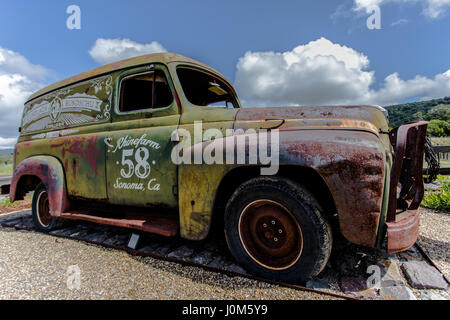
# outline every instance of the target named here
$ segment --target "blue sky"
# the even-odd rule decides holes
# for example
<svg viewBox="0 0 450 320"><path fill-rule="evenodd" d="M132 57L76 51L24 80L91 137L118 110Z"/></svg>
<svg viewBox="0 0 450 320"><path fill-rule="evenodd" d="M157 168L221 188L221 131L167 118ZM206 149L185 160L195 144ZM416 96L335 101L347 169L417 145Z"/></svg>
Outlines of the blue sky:
<svg viewBox="0 0 450 320"><path fill-rule="evenodd" d="M0 5L0 46L21 53L33 63L40 64L54 71L57 78L63 78L98 66L87 53L97 38L128 38L141 43L158 41L169 51L183 54L198 59L216 68L233 82L235 74L236 62L247 51L286 51L315 39L322 37L362 52L370 58L371 66L380 80L396 70L406 79L418 74L430 76L450 68L450 20L448 16L432 20L423 16L420 4L398 5L391 2L382 7L382 30L367 30L365 20L369 15L350 12L354 1L321 0L309 1L252 1L126 1L43 0L39 1L19 0L3 0ZM82 13L82 30L68 30L65 23L68 16L66 9L71 3L80 6ZM332 17L340 5L344 7L348 16ZM408 19L407 23L395 26L389 25L401 19Z"/></svg>
<svg viewBox="0 0 450 320"><path fill-rule="evenodd" d="M89 53L98 39L116 40L129 39L136 46L156 42L167 51L179 53L201 61L217 69L236 85L242 100L251 105L287 104L370 103L384 104L450 95L450 0L390 0L242 1L144 1L132 0L126 1L43 0L39 1L19 0L3 0L0 5L0 50L11 51L10 57L21 57L23 63L0 63L0 75L9 76L10 81L0 89L12 88L12 75L20 75L28 81L26 86L15 88L25 95L35 89L100 65L99 59ZM81 30L68 30L66 8L73 3L81 8ZM366 10L371 3L379 5L381 12L381 30L369 30L365 24L370 14ZM10 133L10 126L0 120L0 147L16 135ZM20 118L21 107L19 103L12 117L2 117L9 123ZM0 100L0 111L11 112L13 104L4 101ZM296 63L287 62L286 56L294 52ZM136 49L136 53L151 51L151 45L141 49ZM274 84L266 79L268 74L277 79ZM312 78L311 86L301 87ZM341 78L329 80L337 73ZM9 92L0 92L5 98ZM324 56L331 60L319 60ZM33 70L31 75L24 69Z"/></svg>

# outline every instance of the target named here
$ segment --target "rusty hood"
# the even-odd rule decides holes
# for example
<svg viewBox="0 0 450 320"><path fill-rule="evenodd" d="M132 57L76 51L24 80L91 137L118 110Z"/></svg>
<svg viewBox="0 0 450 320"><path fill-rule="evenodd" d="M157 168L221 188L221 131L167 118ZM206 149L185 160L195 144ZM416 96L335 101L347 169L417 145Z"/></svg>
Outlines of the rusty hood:
<svg viewBox="0 0 450 320"><path fill-rule="evenodd" d="M379 131L388 132L388 127L387 112L384 108L377 106L369 106L363 105L361 106L309 106L287 107L249 108L243 108L239 110L236 116L236 127L254 127L249 123L255 123L255 126L271 128L277 127L281 129L305 129L316 128L318 129L336 127L381 132Z"/></svg>

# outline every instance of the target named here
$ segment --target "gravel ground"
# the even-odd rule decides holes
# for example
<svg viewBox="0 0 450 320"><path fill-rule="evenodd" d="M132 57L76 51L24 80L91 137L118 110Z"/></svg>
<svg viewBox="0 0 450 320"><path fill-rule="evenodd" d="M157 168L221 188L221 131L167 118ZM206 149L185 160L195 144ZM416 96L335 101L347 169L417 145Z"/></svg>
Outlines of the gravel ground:
<svg viewBox="0 0 450 320"><path fill-rule="evenodd" d="M450 280L450 213L440 212L421 207L420 212L421 215L419 237L417 242L421 248L422 248L438 267L448 280Z"/></svg>
<svg viewBox="0 0 450 320"><path fill-rule="evenodd" d="M68 239L63 239L33 232L17 231L12 228L0 228L0 299L189 299L280 299L284 300L299 299L329 300L334 297L280 287L239 277L229 277L225 275L209 272L193 267L184 267L178 264L148 258L134 257L122 251L112 250ZM74 274L67 269L74 265L78 266L81 273L80 289L69 290L68 281Z"/></svg>
<svg viewBox="0 0 450 320"><path fill-rule="evenodd" d="M123 251L107 249L74 240L57 238L43 234L31 232L23 232L0 227L0 299L218 299L329 299L333 297L280 287L239 277L232 278L221 274L208 272L201 269L153 259L132 256ZM450 234L449 230L450 214L421 208L421 223L418 243L445 275L450 278L450 265L449 252ZM70 265L77 265L81 272L81 286L79 290L69 290L67 286L67 270ZM434 293L449 299L450 290L413 290L419 299L424 294ZM334 270L341 270L350 261L338 259ZM339 292L339 275L334 282L327 281L332 288ZM401 256L415 253L410 250ZM6 215L12 218L15 214Z"/></svg>

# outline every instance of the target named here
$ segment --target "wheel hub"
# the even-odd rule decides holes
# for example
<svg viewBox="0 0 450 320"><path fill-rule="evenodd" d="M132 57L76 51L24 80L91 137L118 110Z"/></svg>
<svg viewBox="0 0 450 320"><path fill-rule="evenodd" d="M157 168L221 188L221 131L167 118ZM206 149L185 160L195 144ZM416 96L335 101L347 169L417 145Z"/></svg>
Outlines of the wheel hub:
<svg viewBox="0 0 450 320"><path fill-rule="evenodd" d="M39 194L39 196L37 200L37 217L39 221L39 222L43 227L47 227L50 225L52 217L50 213L49 207L48 194L45 190Z"/></svg>
<svg viewBox="0 0 450 320"><path fill-rule="evenodd" d="M241 241L245 249L252 259L264 267L275 270L282 270L290 267L297 262L301 255L303 244L302 233L299 225L292 213L279 203L269 200L258 200L251 203L242 211L239 223L239 233Z"/></svg>

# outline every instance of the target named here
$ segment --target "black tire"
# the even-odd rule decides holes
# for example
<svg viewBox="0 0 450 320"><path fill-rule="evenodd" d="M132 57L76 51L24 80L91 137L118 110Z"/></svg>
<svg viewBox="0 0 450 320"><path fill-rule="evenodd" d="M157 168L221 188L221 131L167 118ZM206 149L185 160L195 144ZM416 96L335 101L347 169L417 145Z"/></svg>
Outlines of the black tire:
<svg viewBox="0 0 450 320"><path fill-rule="evenodd" d="M62 228L64 224L64 220L49 216L45 218L46 214L41 211L46 211L45 209L46 205L48 211L48 195L47 190L45 184L41 183L36 187L33 195L32 204L32 216L34 224L36 229L42 232L49 232L56 229Z"/></svg>
<svg viewBox="0 0 450 320"><path fill-rule="evenodd" d="M324 217L321 207L311 193L298 184L286 178L274 177L258 177L243 183L234 193L228 202L225 210L224 223L225 235L228 246L235 259L250 273L269 279L290 283L296 283L303 282L319 274L325 267L331 253L332 241L332 235L330 226ZM284 231L285 237L278 239L277 233L283 234Z"/></svg>

